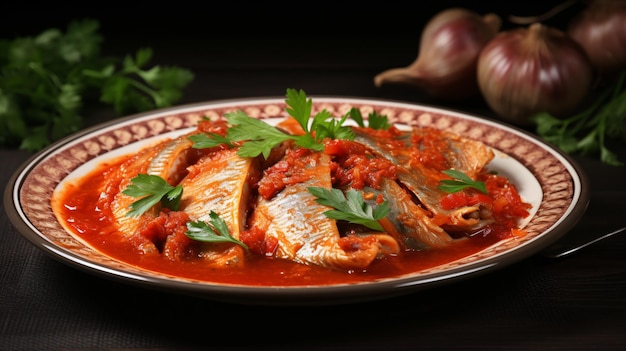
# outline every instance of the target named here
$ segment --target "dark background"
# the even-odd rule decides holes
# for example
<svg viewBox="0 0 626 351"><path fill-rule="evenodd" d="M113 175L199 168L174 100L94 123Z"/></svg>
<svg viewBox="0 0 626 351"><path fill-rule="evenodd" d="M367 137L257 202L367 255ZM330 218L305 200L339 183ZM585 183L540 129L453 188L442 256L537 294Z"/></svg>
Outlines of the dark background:
<svg viewBox="0 0 626 351"><path fill-rule="evenodd" d="M50 257L23 238L0 207L0 350L120 350L322 350L353 351L402 350L608 350L626 349L626 234L618 235L565 259L553 260L539 254L490 274L412 294L371 303L312 307L284 307L234 305L123 284L86 273ZM366 1L222 2L176 1L38 2L14 1L0 10L0 39L35 35L52 26L63 30L70 21L88 18L100 21L104 55L120 56L146 46L154 50L153 64L182 66L193 70L195 77L179 104L231 98L284 95L286 88L302 88L310 95L355 95L437 105L496 119L481 99L454 103L433 99L412 88L396 86L374 87L373 75L390 68L406 66L416 59L421 31L429 18L445 8L460 6L480 13L495 12L503 18L503 29L517 27L506 19L508 15L540 15L563 1ZM590 206L569 237L587 239L625 225L626 168L603 165L595 155L574 157L590 176ZM33 155L25 150L0 150L0 184L5 184L16 169ZM580 3L545 23L562 29L572 15L582 7ZM100 108L85 114L91 124L115 117L110 110ZM626 144L615 148L621 160L626 160Z"/></svg>
<svg viewBox="0 0 626 351"><path fill-rule="evenodd" d="M297 37L304 39L311 37L359 37L365 39L377 38L391 39L389 35L404 38L414 38L419 35L425 22L441 10L452 7L464 7L482 14L493 12L503 17L505 29L516 25L506 20L509 15L526 16L536 16L547 12L555 7L568 2L568 0L522 1L482 1L460 0L418 1L409 2L403 1L295 1L291 2L229 1L217 3L182 0L160 3L149 1L124 1L116 0L101 2L47 2L36 4L27 1L13 2L11 10L2 12L0 28L7 36L31 35L49 27L64 27L68 21L88 17L102 20L104 33L117 37L139 38L156 37L185 39L251 38L255 39ZM572 15L583 7L587 1L581 0L545 22L558 27L562 26Z"/></svg>
<svg viewBox="0 0 626 351"><path fill-rule="evenodd" d="M35 35L48 28L65 29L69 21L88 18L99 20L104 41L102 45L104 55L117 56L134 53L138 48L151 47L154 51L153 64L184 66L194 66L196 78L192 85L221 84L223 94L203 95L185 95L181 103L259 95L258 90L248 91L245 81L232 81L220 76L220 72L230 69L253 70L259 67L272 67L279 70L283 67L311 68L312 79L316 69L336 70L338 74L371 72L371 80L363 81L371 90L360 93L371 97L392 98L436 104L441 103L414 89L390 86L374 88L373 75L389 68L406 66L417 58L421 33L427 21L440 11L452 7L463 7L481 14L492 12L502 16L502 30L521 26L507 20L510 15L524 16L541 15L564 1L551 0L541 2L519 1L377 1L371 2L355 1L251 2L240 1L212 2L184 1L154 2L142 1L72 2L67 4L55 2L33 5L28 2L13 3L13 10L0 13L0 37L7 38ZM267 82L267 91L261 95L282 96L286 87L301 88L311 95L345 93L345 86L327 86L321 91L307 85L307 79L289 79L288 71L281 77L263 77ZM570 18L583 7L583 3L577 3L543 23L563 30ZM467 103L467 109L486 112L481 100Z"/></svg>

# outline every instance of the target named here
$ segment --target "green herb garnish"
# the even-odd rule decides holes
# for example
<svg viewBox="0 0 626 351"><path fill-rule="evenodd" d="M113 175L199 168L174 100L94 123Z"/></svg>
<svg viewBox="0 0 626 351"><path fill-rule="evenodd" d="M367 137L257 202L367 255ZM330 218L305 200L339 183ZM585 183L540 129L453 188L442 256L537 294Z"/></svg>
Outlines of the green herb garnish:
<svg viewBox="0 0 626 351"><path fill-rule="evenodd" d="M364 201L361 193L353 189L348 190L345 194L340 190L334 188L328 189L321 187L307 187L308 191L312 194L317 197L316 201L320 204L332 207L336 210L327 210L323 213L329 218L339 220L344 220L353 223L360 224L372 229L379 231L383 231L383 229L377 220L383 219L390 211L386 200L375 208L374 208Z"/></svg>
<svg viewBox="0 0 626 351"><path fill-rule="evenodd" d="M163 207L173 210L177 210L179 205L180 199L182 197L183 189L180 185L175 187L170 185L162 178L155 175L139 174L130 180L131 182L122 193L133 197L142 197L130 205L131 210L127 214L127 216L138 216L147 211L155 205L160 202Z"/></svg>
<svg viewBox="0 0 626 351"><path fill-rule="evenodd" d="M209 133L205 134L193 134L187 138L194 142L193 147L197 149L210 148L224 144L228 145L229 147L233 147L231 140L227 138L215 133Z"/></svg>
<svg viewBox="0 0 626 351"><path fill-rule="evenodd" d="M381 130L385 130L390 128L391 126L386 115L382 115L374 111L368 115L368 127L374 129ZM364 120L361 113L359 109L352 107L348 113L351 119L355 121L359 127L366 127Z"/></svg>
<svg viewBox="0 0 626 351"><path fill-rule="evenodd" d="M148 48L138 50L134 56L118 57L104 57L99 49L103 38L98 32L99 22L92 20L70 22L65 33L53 27L33 37L26 37L0 41L0 147L16 147L30 151L37 151L53 142L82 128L83 120L81 113L86 106L99 104L97 100L112 107L118 114L144 111L155 108L168 106L179 100L183 88L194 78L190 71L175 67L146 67L152 56L152 50Z"/></svg>
<svg viewBox="0 0 626 351"><path fill-rule="evenodd" d="M131 184L123 192L124 194L135 197L143 197L130 205L131 211L127 212L127 216L139 216L147 211L159 202L165 207L175 211L177 210L183 193L183 189L180 185L175 187L170 185L161 177L154 175L140 174L131 179ZM243 247L248 250L246 245L231 236L226 222L214 211L210 211L209 215L211 219L209 224L202 221L195 221L187 222L187 230L185 234L191 239L204 242L233 242Z"/></svg>
<svg viewBox="0 0 626 351"><path fill-rule="evenodd" d="M448 179L441 180L438 189L448 193L453 193L461 191L467 188L472 188L484 193L488 194L485 183L481 181L476 181L472 179L464 173L453 169L441 171L445 174L455 179L450 180Z"/></svg>
<svg viewBox="0 0 626 351"><path fill-rule="evenodd" d="M382 115L376 112L373 112L368 115L368 127L373 128L371 129L385 130L389 129L391 126L386 115Z"/></svg>
<svg viewBox="0 0 626 351"><path fill-rule="evenodd" d="M579 152L584 155L600 152L600 160L604 163L614 166L623 166L624 162L618 160L617 155L607 147L607 139L626 140L626 72L622 72L614 85L608 87L593 103L589 108L577 114L565 119L555 117L548 113L540 113L530 118L537 126L537 133L545 140L552 143L568 154Z"/></svg>
<svg viewBox="0 0 626 351"><path fill-rule="evenodd" d="M197 241L208 242L212 243L231 242L241 246L248 251L249 249L245 244L231 236L230 232L226 223L218 214L213 211L210 211L209 215L211 219L208 225L205 221L192 221L187 223L187 227L188 229L185 234L190 238Z"/></svg>
<svg viewBox="0 0 626 351"><path fill-rule="evenodd" d="M303 90L287 89L286 95L287 113L294 118L305 132L305 135L290 135L258 119L250 117L241 110L223 115L231 126L228 130L225 137L209 134L201 134L193 136L194 148L212 147L221 144L233 145L238 142L243 142L238 151L238 155L245 157L255 157L261 154L267 158L274 147L288 140L293 140L295 144L301 147L318 151L323 150L323 140L327 138L353 140L354 136L352 129L344 124L349 117L362 124L362 117L358 109L354 108L339 119L334 118L328 110L319 111L311 120L312 101ZM371 128L378 128L389 127L386 116L373 113L369 116Z"/></svg>
<svg viewBox="0 0 626 351"><path fill-rule="evenodd" d="M150 47L137 50L134 56L130 55L125 56L120 66L116 71L116 66L110 64L99 70L85 70L83 74L96 79L96 83L101 92L100 101L112 105L118 115L138 111L143 111L170 106L182 98L182 89L193 79L193 75L190 71L177 67L167 67L155 66L148 69L146 66L152 57L153 51Z"/></svg>
<svg viewBox="0 0 626 351"><path fill-rule="evenodd" d="M298 123L305 132L305 135L289 135L262 121L250 117L241 111L230 113L225 116L232 127L228 129L227 136L232 141L248 141L239 148L238 154L243 157L254 157L262 153L266 158L274 147L287 140L294 140L298 146L319 151L323 150L323 138L336 138L353 139L354 136L350 128L342 125L346 117L339 122L326 110L319 111L311 121L312 101L303 90L287 89L286 96L287 111Z"/></svg>
<svg viewBox="0 0 626 351"><path fill-rule="evenodd" d="M226 138L232 142L237 142L246 141L240 147L237 153L243 157L255 157L262 153L266 159L274 147L287 140L292 140L310 138L310 135L299 137L287 134L268 124L258 119L250 117L242 111L237 111L224 115L231 125L226 134ZM309 142L314 145L313 141Z"/></svg>

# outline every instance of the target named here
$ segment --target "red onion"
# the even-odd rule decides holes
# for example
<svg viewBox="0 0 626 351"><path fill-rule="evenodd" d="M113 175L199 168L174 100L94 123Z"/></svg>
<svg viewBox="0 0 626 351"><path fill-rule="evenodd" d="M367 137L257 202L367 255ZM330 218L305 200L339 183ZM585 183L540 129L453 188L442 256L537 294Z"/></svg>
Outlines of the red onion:
<svg viewBox="0 0 626 351"><path fill-rule="evenodd" d="M562 31L535 23L527 27L514 29L500 33L485 46L479 55L477 71L479 87L484 98L493 111L506 120L519 125L531 125L530 117L537 113L546 112L558 117L564 117L576 109L588 92L592 81L592 70L589 60L581 47Z"/></svg>
<svg viewBox="0 0 626 351"><path fill-rule="evenodd" d="M608 77L626 68L626 1L620 0L595 0L590 2L586 8L570 21L567 31L570 36L583 47L589 58L593 67L601 76Z"/></svg>
<svg viewBox="0 0 626 351"><path fill-rule="evenodd" d="M479 94L476 79L476 64L479 53L486 43L496 35L500 28L501 22L500 17L494 14L489 14L482 16L474 12L461 8L452 8L440 12L429 21L422 32L418 58L408 67L390 69L379 74L374 79L375 85L379 87L384 84L403 84L418 87L431 96L449 100L465 99Z"/></svg>

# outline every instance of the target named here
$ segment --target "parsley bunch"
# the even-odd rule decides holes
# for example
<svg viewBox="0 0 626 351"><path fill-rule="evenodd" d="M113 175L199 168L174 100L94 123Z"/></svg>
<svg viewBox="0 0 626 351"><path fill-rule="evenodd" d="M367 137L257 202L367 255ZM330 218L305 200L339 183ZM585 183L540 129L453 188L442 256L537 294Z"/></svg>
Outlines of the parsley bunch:
<svg viewBox="0 0 626 351"><path fill-rule="evenodd" d="M554 144L563 151L567 153L579 152L584 155L599 153L602 162L613 166L623 166L624 162L619 160L616 154L608 148L607 143L610 139L626 141L626 71L621 73L615 83L607 88L594 102L590 107L580 113L564 119L557 118L547 113L541 113L532 117L532 121L537 124L537 133L545 140Z"/></svg>
<svg viewBox="0 0 626 351"><path fill-rule="evenodd" d="M152 50L148 48L138 50L134 56L130 55L123 58L101 56L100 45L103 39L98 32L99 24L96 20L71 21L65 33L57 29L49 29L34 37L17 38L12 40L0 39L0 147L16 147L30 151L37 151L53 142L82 128L82 109L94 99L112 107L118 115L170 106L181 98L183 89L193 78L193 72L177 67L146 67L152 56Z"/></svg>

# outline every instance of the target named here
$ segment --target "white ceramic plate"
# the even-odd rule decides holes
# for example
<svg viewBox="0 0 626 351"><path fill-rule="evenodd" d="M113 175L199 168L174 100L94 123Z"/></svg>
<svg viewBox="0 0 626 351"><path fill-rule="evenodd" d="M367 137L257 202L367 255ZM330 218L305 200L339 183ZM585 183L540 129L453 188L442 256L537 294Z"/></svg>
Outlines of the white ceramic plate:
<svg viewBox="0 0 626 351"><path fill-rule="evenodd" d="M436 285L468 278L510 265L534 254L551 244L572 228L584 213L588 203L588 184L584 172L566 155L532 135L516 128L458 112L402 102L345 97L312 96L314 113L325 108L339 117L353 107L359 108L364 116L373 110L386 115L394 123L409 126L431 127L448 130L485 143L496 151L497 156L488 167L511 179L524 199L532 205L531 216L522 224L529 235L513 240L506 240L465 258L404 276L387 278L367 283L291 287L275 286L267 287L221 284L176 278L131 266L100 253L76 238L58 222L50 204L50 199L55 189L89 172L96 164L113 157L133 152L158 139L180 134L195 127L197 120L203 117L215 119L230 111L242 109L250 116L263 119L278 119L286 117L284 98L266 98L218 101L181 106L138 114L90 128L57 142L33 156L14 173L5 191L4 202L10 221L26 239L51 256L78 269L126 283L221 301L256 304L333 304L372 300L410 293Z"/></svg>

